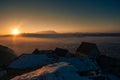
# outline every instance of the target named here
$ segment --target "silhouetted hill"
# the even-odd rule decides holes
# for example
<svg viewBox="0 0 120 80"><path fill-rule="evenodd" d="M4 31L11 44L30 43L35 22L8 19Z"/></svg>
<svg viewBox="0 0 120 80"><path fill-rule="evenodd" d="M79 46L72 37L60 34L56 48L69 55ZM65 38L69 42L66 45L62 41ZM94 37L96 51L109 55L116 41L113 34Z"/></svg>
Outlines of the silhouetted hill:
<svg viewBox="0 0 120 80"><path fill-rule="evenodd" d="M31 37L44 38L61 38L74 37L120 37L120 33L60 33L56 34L53 32L55 34L44 34L32 33L28 33L22 34L22 36L27 37ZM49 33L50 33L50 32L49 31ZM51 33L52 33L52 32L51 31Z"/></svg>
<svg viewBox="0 0 120 80"><path fill-rule="evenodd" d="M57 34L57 32L52 30L47 30L49 31L44 31L36 32L39 34Z"/></svg>

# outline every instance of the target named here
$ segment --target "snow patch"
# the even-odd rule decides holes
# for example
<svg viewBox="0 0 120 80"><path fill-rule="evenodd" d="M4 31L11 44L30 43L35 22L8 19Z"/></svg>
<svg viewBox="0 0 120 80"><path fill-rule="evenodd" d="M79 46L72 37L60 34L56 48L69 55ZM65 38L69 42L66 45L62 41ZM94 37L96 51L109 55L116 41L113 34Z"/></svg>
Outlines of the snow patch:
<svg viewBox="0 0 120 80"><path fill-rule="evenodd" d="M48 58L46 54L37 55L35 54L25 54L19 57L19 58L15 60L8 66L9 68L18 69L23 69L32 68L40 66L47 64L48 64L53 61L50 61L53 59Z"/></svg>
<svg viewBox="0 0 120 80"><path fill-rule="evenodd" d="M26 74L24 74L20 76L18 76L10 80L74 80L72 79L76 80L80 80L80 76L76 73L77 71L77 70L74 66L70 65L68 64L70 63L63 62L59 62L61 63L56 63L45 66L40 69L37 70Z"/></svg>
<svg viewBox="0 0 120 80"><path fill-rule="evenodd" d="M81 72L87 71L91 71L100 70L100 68L95 60L95 59L87 57L79 58L74 57L72 58L59 58L59 60L57 61L62 62L67 62L73 65Z"/></svg>

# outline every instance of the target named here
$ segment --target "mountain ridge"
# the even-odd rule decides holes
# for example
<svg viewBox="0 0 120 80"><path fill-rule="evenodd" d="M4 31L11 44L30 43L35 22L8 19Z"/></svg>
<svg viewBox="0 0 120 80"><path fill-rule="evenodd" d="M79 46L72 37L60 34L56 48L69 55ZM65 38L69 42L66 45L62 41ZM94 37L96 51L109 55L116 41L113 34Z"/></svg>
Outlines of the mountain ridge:
<svg viewBox="0 0 120 80"><path fill-rule="evenodd" d="M45 30L47 31L42 31L36 32L39 34L57 34L57 32L53 30Z"/></svg>

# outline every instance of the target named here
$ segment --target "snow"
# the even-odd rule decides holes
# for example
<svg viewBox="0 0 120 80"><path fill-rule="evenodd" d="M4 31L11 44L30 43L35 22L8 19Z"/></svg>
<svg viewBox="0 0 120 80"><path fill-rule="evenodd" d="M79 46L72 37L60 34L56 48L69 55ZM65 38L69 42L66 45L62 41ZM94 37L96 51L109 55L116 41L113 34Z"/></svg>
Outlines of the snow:
<svg viewBox="0 0 120 80"><path fill-rule="evenodd" d="M17 69L25 69L32 68L45 65L46 64L48 64L54 62L66 62L70 63L76 67L80 72L94 70L100 70L100 69L95 60L91 58L87 57L79 58L75 57L69 58L61 57L56 59L54 58L50 58L45 54L25 54L23 55L22 55L17 59L12 62L8 67L10 68Z"/></svg>
<svg viewBox="0 0 120 80"><path fill-rule="evenodd" d="M47 55L43 54L39 55L35 54L25 54L23 55L22 55L17 59L12 62L8 67L10 68L17 69L25 69L32 68L44 65L52 62L51 60L53 59L48 58Z"/></svg>
<svg viewBox="0 0 120 80"><path fill-rule="evenodd" d="M120 79L115 76L116 75L108 74L104 74L84 76L79 75L78 71L79 72L93 71L100 70L100 68L97 63L95 59L90 57L62 57L56 58L50 57L49 58L47 54L26 54L22 55L17 59L12 62L8 67L10 68L17 69L24 69L33 68L41 66L43 66L43 67L31 72L23 74L19 76L17 76L10 80L91 80L91 78L102 77L106 77L110 79L111 80L118 80ZM53 62L57 62L58 63L53 63ZM49 64L52 63L54 64ZM47 66L44 66L45 65Z"/></svg>
<svg viewBox="0 0 120 80"><path fill-rule="evenodd" d="M80 76L76 73L77 71L77 70L74 66L70 65L68 65L70 64L65 62L61 62L59 63L49 64L49 65L42 67L42 68L32 72L25 74L24 74L20 76L18 76L10 80L74 80L72 79L76 80L80 80Z"/></svg>
<svg viewBox="0 0 120 80"><path fill-rule="evenodd" d="M24 74L19 76L17 76L10 80L90 80L89 77L90 76L81 76L77 73L78 69L74 67L74 66L69 64L69 63L64 62L60 62L60 63L49 64L49 65L42 67L42 68L35 71L33 71L29 73Z"/></svg>
<svg viewBox="0 0 120 80"><path fill-rule="evenodd" d="M118 80L120 79L115 76L111 74L104 74L93 76L95 75L87 76L81 76L77 73L78 71L78 69L69 63L65 62L60 62L58 63L50 64L43 67L34 71L20 75L21 76L17 76L11 79L12 80L92 80L92 78L97 77L104 77L109 79L110 80Z"/></svg>
<svg viewBox="0 0 120 80"><path fill-rule="evenodd" d="M59 60L57 61L62 62L66 62L70 63L76 67L79 71L79 72L90 71L100 70L100 68L95 60L95 59L87 57L82 57L80 58L75 57L71 58L59 58Z"/></svg>

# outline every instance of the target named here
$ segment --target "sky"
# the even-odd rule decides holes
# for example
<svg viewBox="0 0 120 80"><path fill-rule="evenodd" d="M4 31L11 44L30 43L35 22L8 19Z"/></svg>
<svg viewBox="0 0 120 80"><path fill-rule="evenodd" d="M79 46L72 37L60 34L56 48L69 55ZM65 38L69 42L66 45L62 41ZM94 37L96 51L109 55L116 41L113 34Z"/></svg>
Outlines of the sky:
<svg viewBox="0 0 120 80"><path fill-rule="evenodd" d="M0 0L0 34L10 34L12 29L17 28L23 33L32 33L41 31L54 30L54 31L63 33L70 32L94 32L116 32L120 32L120 0Z"/></svg>

